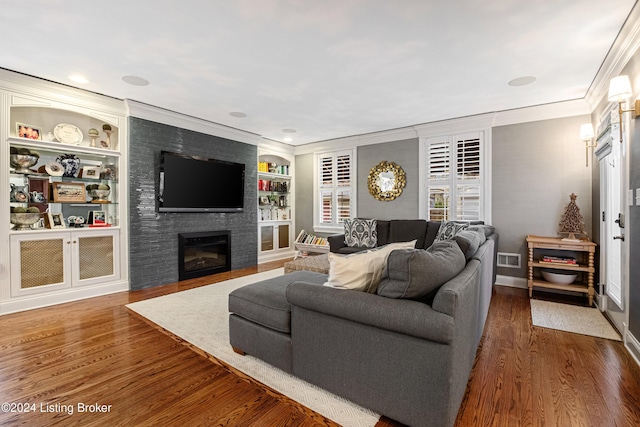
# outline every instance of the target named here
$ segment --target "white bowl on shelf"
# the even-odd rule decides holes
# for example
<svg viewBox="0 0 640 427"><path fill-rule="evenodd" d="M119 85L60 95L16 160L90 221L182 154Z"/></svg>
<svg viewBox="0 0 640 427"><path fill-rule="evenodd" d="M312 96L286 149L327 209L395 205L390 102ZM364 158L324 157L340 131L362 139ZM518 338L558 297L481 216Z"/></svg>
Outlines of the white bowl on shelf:
<svg viewBox="0 0 640 427"><path fill-rule="evenodd" d="M542 270L542 275L544 279L552 283L561 284L571 284L577 279L577 274L573 272L568 271L564 271L554 270L555 271L547 270Z"/></svg>

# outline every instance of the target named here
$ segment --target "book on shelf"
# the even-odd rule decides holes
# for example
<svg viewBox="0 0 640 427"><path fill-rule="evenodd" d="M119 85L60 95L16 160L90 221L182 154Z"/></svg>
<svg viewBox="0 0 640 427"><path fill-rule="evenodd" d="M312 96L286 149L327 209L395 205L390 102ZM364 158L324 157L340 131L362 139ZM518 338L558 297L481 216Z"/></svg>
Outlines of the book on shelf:
<svg viewBox="0 0 640 427"><path fill-rule="evenodd" d="M576 258L570 257L566 257L554 256L544 255L540 260L541 263L557 264L574 265L578 265L577 260Z"/></svg>
<svg viewBox="0 0 640 427"><path fill-rule="evenodd" d="M258 172L270 173L284 175L289 175L289 165L275 165L270 168L269 163L261 160L258 164Z"/></svg>
<svg viewBox="0 0 640 427"><path fill-rule="evenodd" d="M297 243L322 246L327 246L328 242L326 238L320 237L306 232L303 228L298 235L295 241Z"/></svg>

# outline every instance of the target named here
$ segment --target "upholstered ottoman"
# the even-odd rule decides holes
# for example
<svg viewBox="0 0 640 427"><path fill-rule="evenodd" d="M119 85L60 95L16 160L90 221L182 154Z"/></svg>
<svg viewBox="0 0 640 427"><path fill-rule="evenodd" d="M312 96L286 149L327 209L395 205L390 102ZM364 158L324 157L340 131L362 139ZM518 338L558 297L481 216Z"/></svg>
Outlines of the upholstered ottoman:
<svg viewBox="0 0 640 427"><path fill-rule="evenodd" d="M292 273L255 283L236 289L229 294L229 329L230 343L236 353L249 354L262 360L287 372L292 373L291 328L291 306L286 298L286 288L292 283L298 281L321 285L326 282L327 278L325 274L308 271L297 271Z"/></svg>
<svg viewBox="0 0 640 427"><path fill-rule="evenodd" d="M285 274L290 273L296 271L312 271L321 273L328 274L329 269L329 265L328 254L323 254L319 255L313 256L308 256L303 258L299 258L292 261L289 261L284 264L284 268Z"/></svg>

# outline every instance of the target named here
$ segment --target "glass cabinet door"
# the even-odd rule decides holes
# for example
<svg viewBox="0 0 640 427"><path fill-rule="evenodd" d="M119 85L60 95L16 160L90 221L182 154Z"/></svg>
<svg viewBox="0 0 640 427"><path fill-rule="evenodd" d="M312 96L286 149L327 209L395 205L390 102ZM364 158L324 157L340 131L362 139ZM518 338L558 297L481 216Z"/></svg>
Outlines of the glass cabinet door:
<svg viewBox="0 0 640 427"><path fill-rule="evenodd" d="M272 225L266 226L260 226L260 235L261 251L269 251L274 249L274 228Z"/></svg>
<svg viewBox="0 0 640 427"><path fill-rule="evenodd" d="M278 226L278 247L279 249L288 248L290 247L290 235L289 231L290 229L290 225L288 224L282 224Z"/></svg>

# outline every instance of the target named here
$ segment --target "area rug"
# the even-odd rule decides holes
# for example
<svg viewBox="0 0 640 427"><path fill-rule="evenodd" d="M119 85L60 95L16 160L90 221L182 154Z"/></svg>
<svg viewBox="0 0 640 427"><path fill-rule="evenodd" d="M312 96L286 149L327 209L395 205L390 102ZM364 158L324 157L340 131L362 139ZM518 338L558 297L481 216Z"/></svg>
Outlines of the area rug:
<svg viewBox="0 0 640 427"><path fill-rule="evenodd" d="M594 336L614 340L621 341L620 336L597 308L576 306L568 304L564 304L532 299L530 300L532 321L533 325L548 328L586 335Z"/></svg>
<svg viewBox="0 0 640 427"><path fill-rule="evenodd" d="M216 358L314 411L344 426L374 426L379 419L379 415L275 368L268 364L250 356L241 356L233 352L229 344L228 323L228 294L236 288L262 280L282 275L285 270L278 269L243 277L130 304L127 307L174 334L203 350Z"/></svg>

